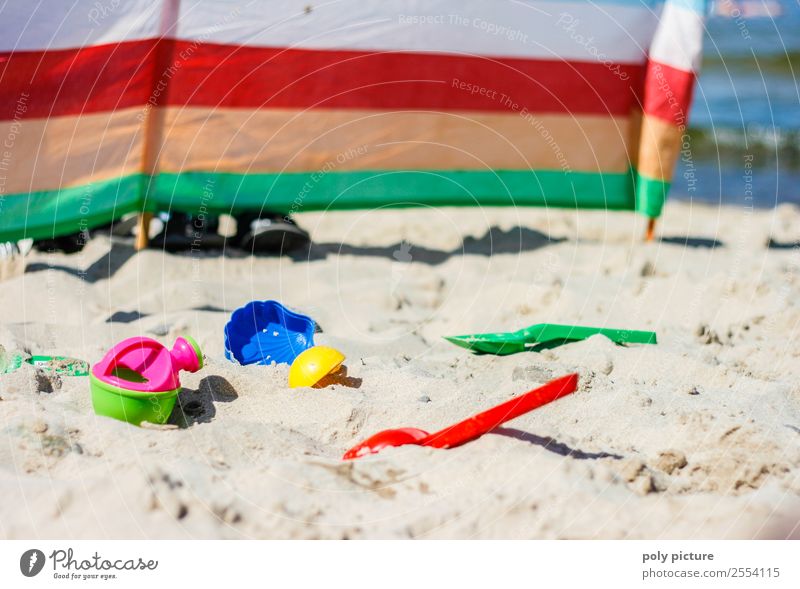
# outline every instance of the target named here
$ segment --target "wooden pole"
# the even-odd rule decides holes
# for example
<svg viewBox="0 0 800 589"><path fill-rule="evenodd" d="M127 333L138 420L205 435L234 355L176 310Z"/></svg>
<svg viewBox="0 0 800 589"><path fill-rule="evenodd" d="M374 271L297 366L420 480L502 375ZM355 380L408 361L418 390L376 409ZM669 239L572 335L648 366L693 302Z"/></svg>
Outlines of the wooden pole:
<svg viewBox="0 0 800 589"><path fill-rule="evenodd" d="M653 241L654 239L656 222L656 218L648 218L647 229L646 227L645 237L644 241L648 243Z"/></svg>
<svg viewBox="0 0 800 589"><path fill-rule="evenodd" d="M149 229L151 220L153 217L153 213L149 212L143 212L139 214L137 224L138 230L135 243L135 250L139 251L147 248L149 241Z"/></svg>
<svg viewBox="0 0 800 589"><path fill-rule="evenodd" d="M149 196L159 168L159 160L163 139L163 130L165 122L165 113L162 107L165 104L169 78L168 73L173 57L176 31L180 5L180 0L165 0L160 20L159 36L155 50L155 63L150 98L146 106L147 110L144 126L143 171L147 177L146 181L145 202ZM153 216L153 212L141 212L138 218L138 232L134 248L138 251L146 248L149 242L149 226Z"/></svg>

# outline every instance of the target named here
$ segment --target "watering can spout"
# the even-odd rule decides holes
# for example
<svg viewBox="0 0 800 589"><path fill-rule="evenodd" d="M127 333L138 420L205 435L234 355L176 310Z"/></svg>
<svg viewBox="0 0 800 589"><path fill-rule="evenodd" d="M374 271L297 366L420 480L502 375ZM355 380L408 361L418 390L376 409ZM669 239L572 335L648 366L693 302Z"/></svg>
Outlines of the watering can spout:
<svg viewBox="0 0 800 589"><path fill-rule="evenodd" d="M192 337L178 337L170 353L176 371L183 370L194 373L198 371L203 365L203 356L198 344Z"/></svg>

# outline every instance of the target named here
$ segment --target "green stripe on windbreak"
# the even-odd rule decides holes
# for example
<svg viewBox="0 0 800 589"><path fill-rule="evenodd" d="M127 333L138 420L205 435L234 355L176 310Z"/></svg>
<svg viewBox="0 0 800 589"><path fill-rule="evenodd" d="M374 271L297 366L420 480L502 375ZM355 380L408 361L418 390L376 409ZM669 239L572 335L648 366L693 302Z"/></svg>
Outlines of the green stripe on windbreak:
<svg viewBox="0 0 800 589"><path fill-rule="evenodd" d="M633 176L629 173L604 174L552 171L386 171L322 172L279 174L237 174L206 172L162 173L156 178L146 201L141 196L147 192L148 176L137 174L59 190L0 196L0 240L15 240L27 237L40 239L73 233L108 223L127 213L139 210L179 210L191 213L239 210L266 210L285 213L331 209L358 209L378 207L449 206L540 206L618 210L636 210L648 216L659 216L669 184L642 177L638 178L635 199Z"/></svg>
<svg viewBox="0 0 800 589"><path fill-rule="evenodd" d="M651 218L656 218L660 216L670 187L670 183L660 180L653 179L642 175L636 172L636 211Z"/></svg>
<svg viewBox="0 0 800 589"><path fill-rule="evenodd" d="M9 241L27 238L42 239L74 233L108 223L127 213L140 210L143 176L136 174L59 190L35 192L0 196L0 240Z"/></svg>
<svg viewBox="0 0 800 589"><path fill-rule="evenodd" d="M553 171L363 171L331 172L268 174L237 174L206 172L160 173L151 197L162 207L196 214L201 211L229 212L233 209L251 209L285 213L318 210L360 209L378 207L443 206L541 206L622 210L635 210L633 176L629 173L605 174Z"/></svg>

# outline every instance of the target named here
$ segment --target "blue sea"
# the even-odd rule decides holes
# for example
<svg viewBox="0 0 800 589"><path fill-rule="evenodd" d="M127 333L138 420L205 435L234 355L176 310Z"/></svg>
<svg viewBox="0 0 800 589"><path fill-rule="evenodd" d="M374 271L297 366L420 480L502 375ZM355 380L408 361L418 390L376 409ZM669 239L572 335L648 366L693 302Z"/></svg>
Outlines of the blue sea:
<svg viewBox="0 0 800 589"><path fill-rule="evenodd" d="M739 17L711 15L708 20L704 44L703 68L696 87L690 119L692 146L682 157L675 174L671 198L747 206L768 207L783 202L800 203L800 0L777 0L781 15L743 18L740 10L733 11Z"/></svg>

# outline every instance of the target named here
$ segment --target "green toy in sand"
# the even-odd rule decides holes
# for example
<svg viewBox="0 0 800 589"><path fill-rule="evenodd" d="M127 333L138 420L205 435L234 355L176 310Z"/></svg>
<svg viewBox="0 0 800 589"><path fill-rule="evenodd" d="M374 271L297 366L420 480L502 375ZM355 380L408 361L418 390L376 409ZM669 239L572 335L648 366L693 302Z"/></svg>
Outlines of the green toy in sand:
<svg viewBox="0 0 800 589"><path fill-rule="evenodd" d="M489 333L454 336L445 336L445 339L459 346L481 354L507 355L525 351L539 351L559 346L568 343L583 340L595 335L603 335L619 345L632 344L657 344L656 332L606 328L551 324L536 324L514 332Z"/></svg>

